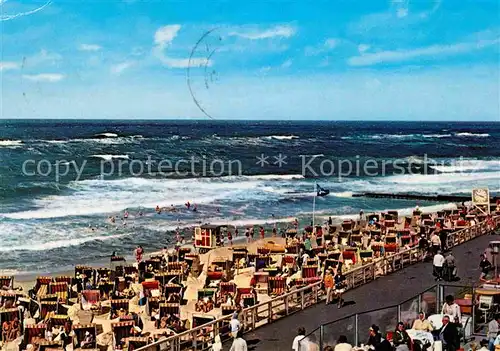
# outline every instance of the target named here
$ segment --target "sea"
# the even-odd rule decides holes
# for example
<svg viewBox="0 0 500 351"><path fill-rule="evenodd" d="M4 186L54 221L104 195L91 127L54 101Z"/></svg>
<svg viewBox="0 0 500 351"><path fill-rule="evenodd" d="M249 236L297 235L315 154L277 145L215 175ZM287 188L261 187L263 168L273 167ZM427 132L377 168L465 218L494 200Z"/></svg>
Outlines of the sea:
<svg viewBox="0 0 500 351"><path fill-rule="evenodd" d="M116 121L102 120L0 120L0 274L42 274L70 270L76 264L107 262L112 252L130 257L136 245L142 245L146 251L153 251L174 243L176 227L190 238L189 229L200 223L234 224L243 233L245 226L277 223L281 227L294 218L319 223L331 216L336 221L355 216L363 209L364 213L388 210L410 213L416 206L431 211L454 205L436 202L356 197L352 195L367 192L470 195L472 188L487 187L493 196L500 193L500 123L480 123L301 121L139 120ZM155 213L155 206L176 208L175 212ZM315 197L318 186L331 192L327 196ZM187 201L198 208L195 212L184 207ZM110 215L117 217L114 224L109 222ZM126 210L130 218L121 220Z"/></svg>

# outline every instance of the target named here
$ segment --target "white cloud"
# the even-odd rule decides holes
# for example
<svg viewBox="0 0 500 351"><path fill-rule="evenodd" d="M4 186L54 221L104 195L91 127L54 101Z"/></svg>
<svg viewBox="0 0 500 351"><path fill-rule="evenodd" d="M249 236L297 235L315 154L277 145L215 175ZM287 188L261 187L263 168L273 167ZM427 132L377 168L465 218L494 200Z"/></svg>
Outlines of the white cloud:
<svg viewBox="0 0 500 351"><path fill-rule="evenodd" d="M357 56L349 58L347 62L352 66L369 66L382 63L401 62L423 57L449 55L460 54L482 49L500 43L500 38L490 40L482 40L475 42L460 43L449 45L437 45L409 50L403 51L384 51Z"/></svg>
<svg viewBox="0 0 500 351"><path fill-rule="evenodd" d="M334 49L340 44L340 40L335 38L328 38L321 44L317 46L309 46L305 48L305 55L308 56L315 56Z"/></svg>
<svg viewBox="0 0 500 351"><path fill-rule="evenodd" d="M111 66L111 73L117 75L119 75L124 71L134 65L134 62L130 61L129 61L114 65Z"/></svg>
<svg viewBox="0 0 500 351"><path fill-rule="evenodd" d="M281 64L282 69L283 68L287 68L291 66L293 61L291 59L289 59L285 61Z"/></svg>
<svg viewBox="0 0 500 351"><path fill-rule="evenodd" d="M79 50L82 51L98 51L102 49L103 48L99 45L93 44L82 44L79 46Z"/></svg>
<svg viewBox="0 0 500 351"><path fill-rule="evenodd" d="M16 62L0 61L0 71L3 71L19 69L20 67L21 66L17 63Z"/></svg>
<svg viewBox="0 0 500 351"><path fill-rule="evenodd" d="M278 37L285 38L289 38L296 34L296 29L289 25L277 25L275 27L263 30L259 30L255 29L241 32L242 31L237 31L229 33L230 36L236 36L251 40L256 40L273 38Z"/></svg>
<svg viewBox="0 0 500 351"><path fill-rule="evenodd" d="M363 54L365 52L370 48L370 45L363 44L359 44L361 45L358 45L358 49L359 53Z"/></svg>
<svg viewBox="0 0 500 351"><path fill-rule="evenodd" d="M166 66L170 68L183 68L201 66L212 66L212 61L205 58L173 58L165 54L165 50L169 45L174 40L178 33L181 28L181 26L177 24L173 25L167 25L159 28L155 33L154 37L154 41L155 45L153 49L153 54Z"/></svg>
<svg viewBox="0 0 500 351"><path fill-rule="evenodd" d="M173 25L168 25L161 27L155 32L154 39L155 44L163 48L170 44L177 35L177 34L181 28L181 26L177 24Z"/></svg>
<svg viewBox="0 0 500 351"><path fill-rule="evenodd" d="M40 52L32 56L23 58L23 68L26 66L37 66L43 64L48 63L53 65L62 60L62 56L61 55L57 53L49 52L47 50L43 49Z"/></svg>
<svg viewBox="0 0 500 351"><path fill-rule="evenodd" d="M49 73L43 73L45 74L27 75L23 75L23 78L27 80L38 82L56 82L60 81L65 77L63 74Z"/></svg>

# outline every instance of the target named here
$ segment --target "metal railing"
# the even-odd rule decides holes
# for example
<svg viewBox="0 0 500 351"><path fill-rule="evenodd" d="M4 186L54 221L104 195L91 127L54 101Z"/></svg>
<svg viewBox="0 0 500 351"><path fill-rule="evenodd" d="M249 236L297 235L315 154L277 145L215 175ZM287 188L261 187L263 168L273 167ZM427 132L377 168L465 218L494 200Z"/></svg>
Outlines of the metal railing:
<svg viewBox="0 0 500 351"><path fill-rule="evenodd" d="M304 287L279 296L273 299L247 308L242 311L241 320L245 332L251 331L266 324L293 314L317 303L323 299L322 282L318 282ZM139 351L152 351L161 350L177 351L186 350L199 351L209 349L213 342L216 335L220 336L223 342L231 337L229 323L231 316L229 315L181 333L164 338L136 350ZM347 290L361 286L377 278L394 272L421 261L422 251L416 247L375 259L369 263L351 270L345 273ZM449 234L447 238L448 247L459 245L474 238L490 233L486 222L482 222L470 227L463 228ZM500 216L494 217L495 229L500 225Z"/></svg>
<svg viewBox="0 0 500 351"><path fill-rule="evenodd" d="M302 351L310 350L310 343L317 345L321 351L327 346L335 346L339 336L343 335L347 337L348 341L354 345L358 345L368 338L369 327L374 324L380 327L380 332L384 335L395 330L398 323L403 322L407 327L411 327L421 311L427 316L441 313L441 307L444 302L444 296L450 295L457 296L458 291L475 290L475 287L471 286L448 284L437 284L428 289L401 303L350 315L342 318L322 325L306 335L303 342L299 342L299 350ZM461 339L465 341L466 338L474 333L474 325L473 318L475 310L473 305L471 316L466 321L462 327L464 332ZM474 301L474 293L471 301Z"/></svg>

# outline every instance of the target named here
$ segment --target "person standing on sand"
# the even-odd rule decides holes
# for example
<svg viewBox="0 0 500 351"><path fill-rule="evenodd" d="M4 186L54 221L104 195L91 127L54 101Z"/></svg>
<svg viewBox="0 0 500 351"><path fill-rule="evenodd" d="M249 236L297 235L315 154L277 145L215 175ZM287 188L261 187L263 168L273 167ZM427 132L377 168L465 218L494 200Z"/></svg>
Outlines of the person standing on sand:
<svg viewBox="0 0 500 351"><path fill-rule="evenodd" d="M142 258L144 251L142 247L142 246L139 245L135 250L135 252L136 262L139 263L142 261Z"/></svg>
<svg viewBox="0 0 500 351"><path fill-rule="evenodd" d="M231 247L233 245L232 241L233 239L231 231L228 231L228 235L227 233L229 243Z"/></svg>
<svg viewBox="0 0 500 351"><path fill-rule="evenodd" d="M265 232L263 227L261 225L260 230L260 235L261 239L264 239L265 235Z"/></svg>
<svg viewBox="0 0 500 351"><path fill-rule="evenodd" d="M248 228L246 228L245 232L246 240L247 238L247 243L250 243L250 233Z"/></svg>

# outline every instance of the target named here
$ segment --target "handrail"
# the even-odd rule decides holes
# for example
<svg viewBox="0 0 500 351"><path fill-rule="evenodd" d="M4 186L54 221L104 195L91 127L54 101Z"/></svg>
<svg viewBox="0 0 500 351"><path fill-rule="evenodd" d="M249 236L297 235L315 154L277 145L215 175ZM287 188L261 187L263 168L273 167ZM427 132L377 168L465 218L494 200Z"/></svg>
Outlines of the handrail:
<svg viewBox="0 0 500 351"><path fill-rule="evenodd" d="M376 278L375 266L379 265L383 270L383 275L387 275L396 271L404 268L403 260L404 256L409 254L410 265L421 261L417 257L412 263L412 256L422 251L417 247L412 247L406 250L397 252L390 255L375 259L371 262L352 269L345 273L346 279L348 283L347 289L351 289L364 284ZM294 296L300 296L300 304L301 310L309 306L305 304L306 294L312 293L313 301L318 302L319 293L322 282L320 281L313 284L289 292L270 300L247 308L243 310L243 319L246 325L247 317L250 316L252 321L252 330L256 328L255 323L258 313L258 309L267 306L269 310L268 319L271 323L273 315L272 311L273 303L280 302L285 305L286 315L293 313L289 311L289 299ZM156 350L156 346L165 343L171 343L171 350L181 350L179 343L176 348L174 342L180 343L183 338L192 336L194 332L203 334L203 330L213 327L215 331L218 326L229 320L232 316L228 315L189 330L155 342L140 348L136 351L143 351ZM489 232L487 220L471 226L463 228L448 234L447 242L452 244L447 247L456 246ZM371 270L371 279L367 280L365 275L362 284L356 285L355 282L356 274L367 270ZM493 218L496 228L500 225L500 215ZM397 260L401 260L400 269L393 265ZM215 333L209 337L212 341L215 336ZM383 308L393 307L395 306L389 306Z"/></svg>

